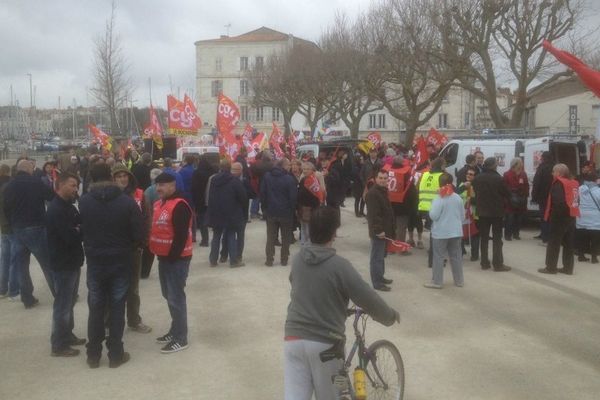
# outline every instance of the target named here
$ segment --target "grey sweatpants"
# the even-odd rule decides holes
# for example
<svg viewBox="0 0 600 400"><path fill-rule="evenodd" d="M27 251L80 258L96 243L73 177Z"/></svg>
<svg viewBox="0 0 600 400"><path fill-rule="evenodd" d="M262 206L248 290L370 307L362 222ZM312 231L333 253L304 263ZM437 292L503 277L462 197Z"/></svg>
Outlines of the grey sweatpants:
<svg viewBox="0 0 600 400"><path fill-rule="evenodd" d="M310 400L314 392L316 400L334 400L338 399L338 394L336 389L332 383L332 377L338 373L343 364L343 360L339 359L335 359L324 363L320 360L319 353L330 348L333 345L307 340L293 340L284 342L284 400Z"/></svg>
<svg viewBox="0 0 600 400"><path fill-rule="evenodd" d="M460 285L464 284L462 260L462 255L461 242L462 238L456 237L457 238L441 239L432 239L433 260L432 267L432 271L433 275L432 282L438 285L443 285L443 281L444 259L447 255L450 263L455 285Z"/></svg>

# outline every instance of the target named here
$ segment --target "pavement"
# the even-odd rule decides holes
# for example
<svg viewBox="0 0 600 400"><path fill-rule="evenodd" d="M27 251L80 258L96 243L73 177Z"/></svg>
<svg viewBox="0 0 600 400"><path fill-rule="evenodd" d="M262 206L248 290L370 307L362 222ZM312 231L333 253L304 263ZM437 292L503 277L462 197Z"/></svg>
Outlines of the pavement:
<svg viewBox="0 0 600 400"><path fill-rule="evenodd" d="M426 250L413 249L411 256L390 255L386 261L387 277L394 280L391 292L380 295L401 314L402 322L388 328L371 321L367 331L367 342L385 338L395 343L403 356L406 379L405 399L492 399L596 400L600 398L600 265L576 262L575 275L542 275L535 271L543 265L545 250L533 236L537 233L531 229L522 233L523 240L504 243L505 263L513 267L511 272L483 271L466 257L464 265L465 287L455 287L447 267L444 290L423 288L431 276L426 264ZM40 306L26 311L21 303L0 299L0 399L86 399L283 399L283 329L289 297L289 266L264 267L264 248L266 229L264 222L253 220L246 232L245 268L230 269L225 263L211 269L208 264L208 249L195 247L187 288L190 348L185 351L167 355L160 354L155 338L167 332L170 321L167 306L160 293L156 264L149 279L141 282L142 318L154 331L148 335L125 330L125 350L131 353L131 361L117 369L109 369L106 356L102 357L100 369L90 370L83 355L70 359L50 357L51 298L38 266L32 257L32 274ZM347 208L342 210L342 224L335 244L338 254L350 260L368 281L369 244L366 220L355 218ZM86 337L86 284L82 284L75 312L75 335ZM298 251L298 245L293 245L292 254Z"/></svg>

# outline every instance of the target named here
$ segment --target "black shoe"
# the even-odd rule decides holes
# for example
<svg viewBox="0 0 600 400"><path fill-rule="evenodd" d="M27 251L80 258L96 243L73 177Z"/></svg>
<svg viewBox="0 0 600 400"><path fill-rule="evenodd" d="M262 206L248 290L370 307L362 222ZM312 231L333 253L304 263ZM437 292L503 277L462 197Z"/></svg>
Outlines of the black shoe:
<svg viewBox="0 0 600 400"><path fill-rule="evenodd" d="M385 285L386 284L380 284L382 285L375 286L374 289L380 291L387 292L391 291L391 289L390 287Z"/></svg>
<svg viewBox="0 0 600 400"><path fill-rule="evenodd" d="M74 335L73 335L69 342L69 345L72 346L78 346L85 345L87 341L87 340L83 338L79 338Z"/></svg>
<svg viewBox="0 0 600 400"><path fill-rule="evenodd" d="M504 265L501 266L493 268L495 272L506 272L511 270L512 268L508 266Z"/></svg>
<svg viewBox="0 0 600 400"><path fill-rule="evenodd" d="M265 266L270 267L274 266L273 265L273 261L266 260L268 261L265 262Z"/></svg>
<svg viewBox="0 0 600 400"><path fill-rule="evenodd" d="M586 255L579 255L578 257L578 261L582 262L586 262L591 260L586 257L584 256Z"/></svg>
<svg viewBox="0 0 600 400"><path fill-rule="evenodd" d="M557 269L557 272L568 275L573 275L573 271L566 270L565 268L561 268Z"/></svg>
<svg viewBox="0 0 600 400"><path fill-rule="evenodd" d="M282 265L280 266L287 266L288 262L288 260L281 260L280 264Z"/></svg>
<svg viewBox="0 0 600 400"><path fill-rule="evenodd" d="M471 256L470 259L471 262L475 262L479 260L479 257L477 257Z"/></svg>
<svg viewBox="0 0 600 400"><path fill-rule="evenodd" d="M230 268L236 268L245 266L245 263L241 261L238 261L232 264L230 264Z"/></svg>
<svg viewBox="0 0 600 400"><path fill-rule="evenodd" d="M226 257L221 257L219 260L220 263L226 263L228 258Z"/></svg>
<svg viewBox="0 0 600 400"><path fill-rule="evenodd" d="M207 242L202 241L199 243L199 247L209 247L209 243Z"/></svg>
<svg viewBox="0 0 600 400"><path fill-rule="evenodd" d="M98 357L92 357L88 356L87 361L88 366L92 369L95 369L99 367L100 363L100 358Z"/></svg>
<svg viewBox="0 0 600 400"><path fill-rule="evenodd" d="M167 344L173 341L173 336L170 334L166 334L162 336L157 338L156 341L157 343L162 344Z"/></svg>
<svg viewBox="0 0 600 400"><path fill-rule="evenodd" d="M542 268L538 269L539 274L540 273L547 274L557 274L557 271L553 271L549 270L546 268Z"/></svg>
<svg viewBox="0 0 600 400"><path fill-rule="evenodd" d="M131 358L129 353L128 352L124 352L122 356L119 360L112 360L112 358L109 362L109 368L117 368L122 365L128 362L130 359Z"/></svg>
<svg viewBox="0 0 600 400"><path fill-rule="evenodd" d="M175 340L166 345L161 349L161 353L166 354L172 353L184 350L188 348L188 343L186 342L180 342Z"/></svg>
<svg viewBox="0 0 600 400"><path fill-rule="evenodd" d="M52 357L72 357L77 356L80 354L80 350L71 348L72 347L67 347L65 348L60 350L52 351L51 354Z"/></svg>
<svg viewBox="0 0 600 400"><path fill-rule="evenodd" d="M38 299L34 297L32 302L29 304L25 304L25 308L28 309L30 309L35 307L40 304Z"/></svg>
<svg viewBox="0 0 600 400"><path fill-rule="evenodd" d="M481 266L482 271L483 270L489 270L491 267L491 265L483 264Z"/></svg>
<svg viewBox="0 0 600 400"><path fill-rule="evenodd" d="M390 279L383 278L382 281L384 284L388 285L393 283L393 281L394 280Z"/></svg>

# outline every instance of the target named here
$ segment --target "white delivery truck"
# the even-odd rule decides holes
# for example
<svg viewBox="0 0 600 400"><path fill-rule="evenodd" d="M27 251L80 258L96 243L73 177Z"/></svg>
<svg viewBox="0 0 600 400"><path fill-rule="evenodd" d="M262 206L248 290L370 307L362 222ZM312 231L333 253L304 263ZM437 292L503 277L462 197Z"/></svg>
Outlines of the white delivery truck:
<svg viewBox="0 0 600 400"><path fill-rule="evenodd" d="M524 164L524 169L529 179L530 189L537 167L541 161L541 154L545 151L550 151L553 155L556 162L566 164L573 174L578 174L582 163L588 159L587 151L590 140L586 137L565 134L565 135L529 136L514 137L499 135L492 137L488 135L475 137L471 136L452 138L439 154L446 160L446 171L456 179L456 174L465 164L466 155L481 151L485 158L494 157L498 160L498 171L501 175L509 169L511 160L516 157L522 157ZM531 198L529 198L528 210L533 211L538 210L537 204L531 203Z"/></svg>

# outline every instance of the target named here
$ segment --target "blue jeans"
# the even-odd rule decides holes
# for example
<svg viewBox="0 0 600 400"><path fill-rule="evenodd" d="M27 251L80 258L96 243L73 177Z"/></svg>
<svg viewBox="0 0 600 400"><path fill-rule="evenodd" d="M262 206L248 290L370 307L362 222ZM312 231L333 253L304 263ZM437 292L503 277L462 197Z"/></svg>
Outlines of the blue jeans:
<svg viewBox="0 0 600 400"><path fill-rule="evenodd" d="M225 228L220 227L218 228L213 228L213 237L211 243L211 248L209 256L209 260L212 265L217 264L219 254L221 238L224 234L227 243L227 247L229 255L230 264L234 264L237 260L237 252L236 229L230 228L225 229Z"/></svg>
<svg viewBox="0 0 600 400"><path fill-rule="evenodd" d="M187 307L185 289L191 259L180 259L174 262L170 262L166 260L159 260L159 277L162 295L167 301L169 310L172 320L171 326L168 333L177 341L182 344L187 344L187 336L188 332L187 319Z"/></svg>
<svg viewBox="0 0 600 400"><path fill-rule="evenodd" d="M370 274L372 283L374 287L378 287L384 284L383 283L385 269L385 263L384 259L386 254L386 239L373 238L371 241L370 266Z"/></svg>
<svg viewBox="0 0 600 400"><path fill-rule="evenodd" d="M237 246L237 259L241 261L243 256L243 252L245 243L245 231L247 223L244 221L240 227L232 229L236 232L235 233ZM229 254L228 243L228 236L225 231L222 238L220 254L222 259L227 259Z"/></svg>
<svg viewBox="0 0 600 400"><path fill-rule="evenodd" d="M92 265L88 264L87 277L89 314L88 321L88 337L87 352L88 358L95 359L100 358L102 351L102 343L105 338L105 328L104 319L107 303L109 312L109 338L107 344L109 359L119 360L123 355L123 344L122 339L125 322L125 305L131 277L131 259L120 264L112 265Z"/></svg>
<svg viewBox="0 0 600 400"><path fill-rule="evenodd" d="M259 213L260 205L260 200L257 198L255 198L251 200L250 210L250 214L253 216L257 215Z"/></svg>
<svg viewBox="0 0 600 400"><path fill-rule="evenodd" d="M12 251L13 239L13 234L2 234L0 238L0 295L8 294L8 296L13 297L19 295L19 273L14 257L14 252Z"/></svg>
<svg viewBox="0 0 600 400"><path fill-rule="evenodd" d="M63 350L68 347L73 337L74 319L73 309L78 291L80 275L80 268L75 270L53 271L53 275L56 294L54 299L53 312L51 341L52 351L58 351Z"/></svg>
<svg viewBox="0 0 600 400"><path fill-rule="evenodd" d="M54 282L52 276L52 271L49 266L49 256L46 232L46 228L42 226L34 226L36 227L18 228L13 229L13 242L12 251L14 251L15 263L15 267L19 272L19 276L21 299L25 306L29 306L35 302L33 294L34 289L29 269L30 261L30 255L33 254L40 265L48 285L53 296L55 295L54 286Z"/></svg>

